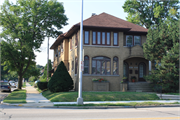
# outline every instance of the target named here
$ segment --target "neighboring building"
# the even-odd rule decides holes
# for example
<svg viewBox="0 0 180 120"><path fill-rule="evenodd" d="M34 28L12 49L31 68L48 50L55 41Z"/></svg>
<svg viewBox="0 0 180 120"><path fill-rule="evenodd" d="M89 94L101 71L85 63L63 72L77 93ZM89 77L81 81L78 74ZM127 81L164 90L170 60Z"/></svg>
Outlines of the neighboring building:
<svg viewBox="0 0 180 120"><path fill-rule="evenodd" d="M142 27L126 21L108 14L104 13L98 15L93 15L89 18L83 21L83 38L84 60L84 71L82 80L82 87L83 91L93 91L93 85L92 78L106 78L109 82L109 91L120 91L120 86L119 84L122 80L123 76L127 76L129 81L131 82L131 77L135 75L137 79L136 82L145 81L142 76L148 74L150 69L149 65L149 61L144 58L142 46L146 39L146 35L148 30ZM51 47L54 51L54 62L53 67L55 71L60 61L64 62L70 74L74 81L76 92L78 89L78 67L79 51L80 29L80 22L71 27L68 32L60 35L59 36Z"/></svg>

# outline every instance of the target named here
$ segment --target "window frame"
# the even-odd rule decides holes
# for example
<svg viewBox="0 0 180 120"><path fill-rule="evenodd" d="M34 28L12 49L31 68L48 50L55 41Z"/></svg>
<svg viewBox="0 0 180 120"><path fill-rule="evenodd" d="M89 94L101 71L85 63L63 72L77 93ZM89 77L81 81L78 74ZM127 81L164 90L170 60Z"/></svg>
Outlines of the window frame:
<svg viewBox="0 0 180 120"><path fill-rule="evenodd" d="M86 73L84 73L84 72L83 70L83 75L84 74L89 74L89 64L90 60L89 62L89 57L90 56L86 55L84 57L84 68L85 70L85 60L88 60L88 72ZM86 57L88 57L88 59L85 58Z"/></svg>
<svg viewBox="0 0 180 120"><path fill-rule="evenodd" d="M113 70L114 71L114 62L117 62L116 67L117 69L116 74L114 74L114 72L113 73L113 75L120 75L119 74L119 60L117 56L114 56L113 59ZM117 60L114 59L117 58Z"/></svg>
<svg viewBox="0 0 180 120"><path fill-rule="evenodd" d="M70 50L72 50L72 38L70 38Z"/></svg>
<svg viewBox="0 0 180 120"><path fill-rule="evenodd" d="M130 46L135 46L135 37L140 37L140 46L142 46L142 44L141 35L126 35L125 39L126 43L125 47L126 45L127 47L127 36L132 36L132 45Z"/></svg>
<svg viewBox="0 0 180 120"><path fill-rule="evenodd" d="M97 45L107 46L111 46L111 32L107 31L92 31L92 45ZM103 44L103 38L102 40L103 36L103 33L105 33L105 37L104 35L105 40L105 44ZM100 33L100 43L98 44L98 33ZM106 43L108 43L107 34L109 34L109 44ZM94 32L96 36L95 37L95 44L94 41Z"/></svg>
<svg viewBox="0 0 180 120"><path fill-rule="evenodd" d="M74 59L72 62L71 70L73 71L74 69Z"/></svg>
<svg viewBox="0 0 180 120"><path fill-rule="evenodd" d="M141 36L136 35L135 34L133 38L134 42L134 47L135 45L135 37L139 37L140 39L140 47L141 45Z"/></svg>
<svg viewBox="0 0 180 120"><path fill-rule="evenodd" d="M79 45L78 44L78 31L75 35L75 46Z"/></svg>
<svg viewBox="0 0 180 120"><path fill-rule="evenodd" d="M119 38L118 40L119 37L118 32L117 32L113 32L113 46L118 46L119 44ZM114 36L115 33L117 34L117 45L114 44L115 41Z"/></svg>
<svg viewBox="0 0 180 120"><path fill-rule="evenodd" d="M91 63L92 71L93 76L94 75L111 75L111 58L104 56L94 56L96 57L92 57L92 65ZM105 74L102 74L102 62L105 61ZM98 69L97 63L100 62L100 74L97 74L97 67ZM96 67L95 71L95 74L93 74L93 61L97 62L96 63L95 69ZM107 63L108 61L110 66L109 67L110 71L109 74L107 74ZM98 57L104 57L109 59L110 60L104 59L94 59Z"/></svg>
<svg viewBox="0 0 180 120"><path fill-rule="evenodd" d="M84 45L89 45L90 37L90 32L86 30L85 29L84 34ZM88 43L85 43L86 34L85 33L88 32Z"/></svg>

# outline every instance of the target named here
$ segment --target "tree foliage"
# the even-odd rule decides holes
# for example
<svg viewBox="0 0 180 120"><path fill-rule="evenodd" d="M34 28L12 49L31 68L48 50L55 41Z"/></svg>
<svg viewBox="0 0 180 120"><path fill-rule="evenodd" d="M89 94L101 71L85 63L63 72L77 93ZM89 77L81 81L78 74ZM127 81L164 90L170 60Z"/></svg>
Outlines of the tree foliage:
<svg viewBox="0 0 180 120"><path fill-rule="evenodd" d="M73 88L73 81L66 68L63 62L61 61L53 75L48 83L48 88L51 92L55 93L53 92L59 92L72 90Z"/></svg>
<svg viewBox="0 0 180 120"><path fill-rule="evenodd" d="M66 20L67 22L67 18L65 14L64 16L64 9L63 5L55 0L17 0L16 4L11 3L7 0L5 0L5 1L1 7L0 18L0 25L2 28L2 32L0 35L3 39L1 46L2 64L8 66L11 71L17 71L19 84L18 85L18 89L21 89L22 84L22 79L25 74L27 71L29 66L34 65L35 65L35 57L34 51L40 51L39 49L45 37L58 37L58 35L62 33L60 30L64 25L67 25Z"/></svg>
<svg viewBox="0 0 180 120"><path fill-rule="evenodd" d="M164 21L170 20L176 20L176 22L179 18L179 14L180 15L179 11L178 11L180 8L178 4L179 4L179 0L126 0L126 1L123 7L124 11L128 13L128 17L126 18L128 21L138 25L146 27L148 30L150 27L150 26L155 24L160 25L158 24Z"/></svg>
<svg viewBox="0 0 180 120"><path fill-rule="evenodd" d="M150 28L147 35L147 39L145 44L143 45L143 49L145 58L151 61L155 64L155 68L152 71L151 75L150 75L145 78L151 80L156 84L161 83L164 92L177 92L179 85L179 39L180 34L179 31L179 22L177 21L175 22L171 22L170 24L162 23L159 25L155 25ZM156 78L154 77L151 76L156 76ZM162 78L162 83L161 81Z"/></svg>

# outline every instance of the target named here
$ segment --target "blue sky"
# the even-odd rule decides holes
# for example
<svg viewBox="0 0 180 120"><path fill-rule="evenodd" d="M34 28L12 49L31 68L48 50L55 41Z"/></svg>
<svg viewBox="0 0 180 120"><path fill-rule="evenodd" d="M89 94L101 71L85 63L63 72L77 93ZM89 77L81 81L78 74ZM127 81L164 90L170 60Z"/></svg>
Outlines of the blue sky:
<svg viewBox="0 0 180 120"><path fill-rule="evenodd" d="M91 17L92 13L100 14L104 12L112 15L122 19L126 20L127 14L128 13L124 13L124 11L122 7L124 5L125 1L126 0L84 0L83 16L83 20L87 19L87 18ZM58 0L58 2L62 2L64 6L66 17L67 15L68 21L68 25L64 26L64 28L60 31L64 32L67 32L73 25L79 22L80 22L81 14L81 0ZM45 66L45 65L47 62L47 39L45 39L45 40L41 46L41 52L39 53L36 52L37 58L36 56L36 60L37 64ZM53 62L53 50L50 50L49 53L49 57ZM51 46L54 42L57 39L55 38L50 38L50 42L49 45ZM0 4L1 6L4 1L5 0L0 0ZM15 3L17 1L15 0L8 0Z"/></svg>

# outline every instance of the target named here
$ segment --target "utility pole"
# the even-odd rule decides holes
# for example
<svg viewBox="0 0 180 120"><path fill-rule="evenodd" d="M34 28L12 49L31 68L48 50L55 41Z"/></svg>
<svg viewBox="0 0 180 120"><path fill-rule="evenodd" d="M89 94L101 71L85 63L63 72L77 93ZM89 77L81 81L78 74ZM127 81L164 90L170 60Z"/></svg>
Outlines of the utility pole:
<svg viewBox="0 0 180 120"><path fill-rule="evenodd" d="M79 57L79 90L78 94L77 103L79 105L83 105L82 90L82 76L83 66L84 62L83 64L83 59L81 58L83 58L82 54L83 50L83 0L82 1L81 16L80 32L80 42Z"/></svg>
<svg viewBox="0 0 180 120"><path fill-rule="evenodd" d="M48 36L47 49L47 81L48 83L49 73L49 36Z"/></svg>

